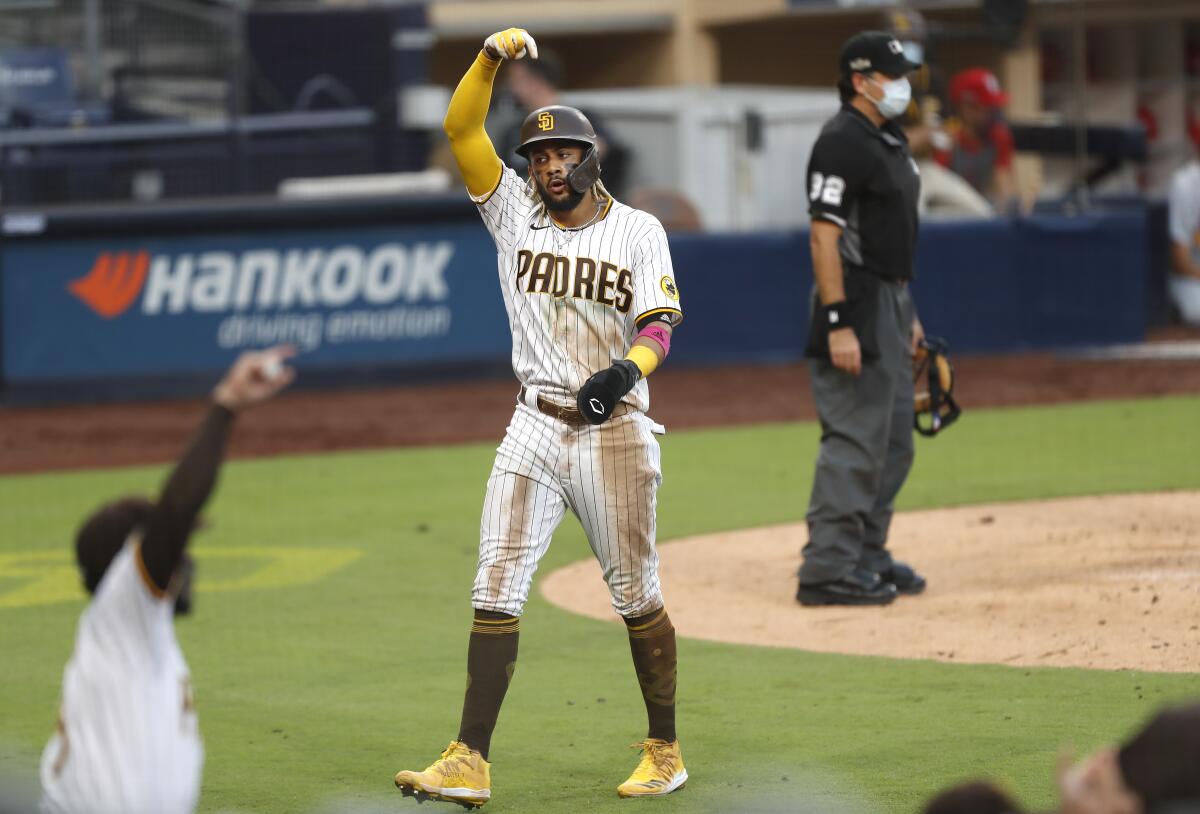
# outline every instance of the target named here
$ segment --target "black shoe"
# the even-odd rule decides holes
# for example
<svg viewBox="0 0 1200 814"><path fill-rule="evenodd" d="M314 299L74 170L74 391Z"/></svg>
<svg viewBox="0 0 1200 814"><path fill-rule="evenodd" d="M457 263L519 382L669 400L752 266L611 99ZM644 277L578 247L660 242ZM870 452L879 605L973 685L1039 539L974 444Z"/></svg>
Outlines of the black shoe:
<svg viewBox="0 0 1200 814"><path fill-rule="evenodd" d="M926 587L926 580L918 574L907 564L897 561L893 561L891 568L879 574L882 580L895 586L897 593L905 595L916 595L922 593Z"/></svg>
<svg viewBox="0 0 1200 814"><path fill-rule="evenodd" d="M879 575L858 568L836 581L812 584L800 583L796 597L801 604L807 606L834 605L886 605L894 601L897 595L897 589L892 583L883 581Z"/></svg>

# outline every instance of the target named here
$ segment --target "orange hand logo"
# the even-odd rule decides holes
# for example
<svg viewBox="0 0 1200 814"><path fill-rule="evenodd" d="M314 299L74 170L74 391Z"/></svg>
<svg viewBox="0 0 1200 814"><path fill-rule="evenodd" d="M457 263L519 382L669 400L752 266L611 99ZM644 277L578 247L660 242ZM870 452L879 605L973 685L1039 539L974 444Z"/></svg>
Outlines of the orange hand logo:
<svg viewBox="0 0 1200 814"><path fill-rule="evenodd" d="M149 266L149 251L140 251L135 254L128 252L111 253L105 252L99 255L88 275L70 282L68 287L71 292L100 316L111 319L125 312L141 292Z"/></svg>

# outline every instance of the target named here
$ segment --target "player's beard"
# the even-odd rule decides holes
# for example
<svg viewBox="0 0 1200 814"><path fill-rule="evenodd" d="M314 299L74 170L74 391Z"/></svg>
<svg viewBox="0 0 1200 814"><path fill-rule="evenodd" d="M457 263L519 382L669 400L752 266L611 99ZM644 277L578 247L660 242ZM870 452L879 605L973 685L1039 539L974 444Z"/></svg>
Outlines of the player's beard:
<svg viewBox="0 0 1200 814"><path fill-rule="evenodd" d="M534 182L540 197L547 209L554 212L569 212L578 207L584 197L584 193L575 191L564 179L566 186L566 195L555 198L535 175Z"/></svg>

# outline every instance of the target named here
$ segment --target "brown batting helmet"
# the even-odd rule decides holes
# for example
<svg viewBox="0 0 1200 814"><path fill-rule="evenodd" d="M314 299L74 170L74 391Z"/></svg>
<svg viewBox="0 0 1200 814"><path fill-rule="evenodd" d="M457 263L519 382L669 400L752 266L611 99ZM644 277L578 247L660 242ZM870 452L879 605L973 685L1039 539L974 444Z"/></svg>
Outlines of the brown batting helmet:
<svg viewBox="0 0 1200 814"><path fill-rule="evenodd" d="M566 182L578 193L586 192L600 177L599 155L596 148L597 136L593 126L584 114L576 108L560 105L552 105L535 110L528 115L521 126L520 135L521 142L515 151L528 161L530 149L538 143L555 140L575 142L585 146L585 154L581 163L570 171Z"/></svg>

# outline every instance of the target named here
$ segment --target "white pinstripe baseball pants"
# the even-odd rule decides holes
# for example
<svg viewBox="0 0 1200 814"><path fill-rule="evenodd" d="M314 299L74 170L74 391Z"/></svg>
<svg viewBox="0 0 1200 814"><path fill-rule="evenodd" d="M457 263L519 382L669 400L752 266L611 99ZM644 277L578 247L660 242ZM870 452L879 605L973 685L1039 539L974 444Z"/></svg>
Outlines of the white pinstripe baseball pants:
<svg viewBox="0 0 1200 814"><path fill-rule="evenodd" d="M655 539L656 491L661 482L660 448L652 430L656 425L642 412L633 410L595 427L575 428L519 403L498 452L488 483L482 516L479 562L471 599L474 608L519 616L526 604L535 571L568 507L579 518L609 588L614 609L622 616L638 616L662 607Z"/></svg>

